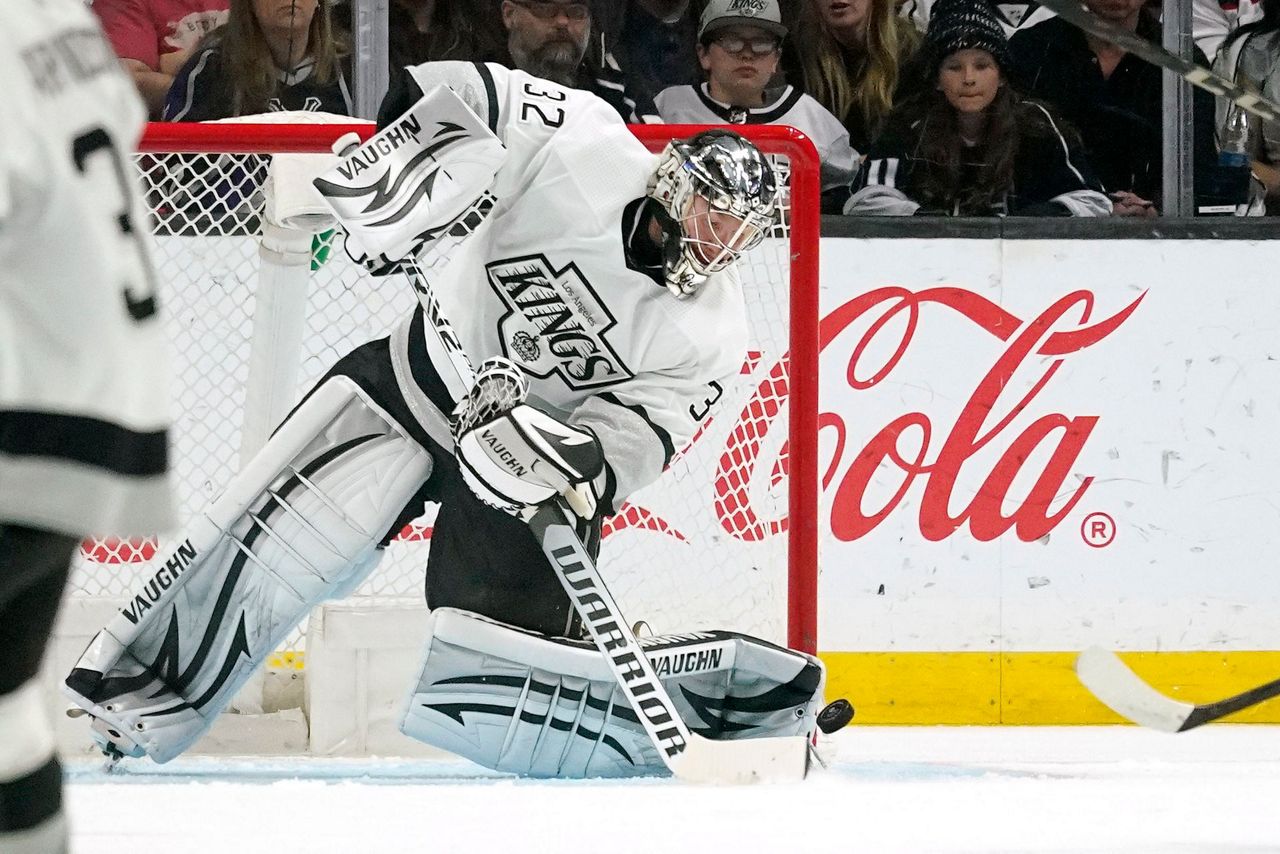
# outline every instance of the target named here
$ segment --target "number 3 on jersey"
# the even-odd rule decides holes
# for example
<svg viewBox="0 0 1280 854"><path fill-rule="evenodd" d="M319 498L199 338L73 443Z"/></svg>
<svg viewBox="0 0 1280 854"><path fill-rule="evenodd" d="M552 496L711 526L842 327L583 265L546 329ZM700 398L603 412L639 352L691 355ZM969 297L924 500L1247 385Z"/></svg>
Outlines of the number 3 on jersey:
<svg viewBox="0 0 1280 854"><path fill-rule="evenodd" d="M129 168L110 136L102 127L96 127L76 137L72 144L72 158L77 170L89 180L99 173L102 167L94 167L99 160L109 159L112 171L112 181L120 196L120 211L115 217L116 227L127 246L123 247L124 252L134 254L136 261L121 288L127 313L138 323L156 315L156 284L147 245L137 230L133 220L132 207L135 190L130 181Z"/></svg>

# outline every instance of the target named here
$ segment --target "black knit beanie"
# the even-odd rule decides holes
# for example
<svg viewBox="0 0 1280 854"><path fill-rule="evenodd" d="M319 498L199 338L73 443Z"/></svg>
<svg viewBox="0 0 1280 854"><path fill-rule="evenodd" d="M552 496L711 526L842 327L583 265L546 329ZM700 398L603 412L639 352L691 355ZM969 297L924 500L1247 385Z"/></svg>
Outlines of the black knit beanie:
<svg viewBox="0 0 1280 854"><path fill-rule="evenodd" d="M935 76L943 60L951 54L964 49L979 49L990 53L1001 68L1007 70L1011 64L1007 38L990 5L988 0L938 0L932 8L925 38L931 76Z"/></svg>

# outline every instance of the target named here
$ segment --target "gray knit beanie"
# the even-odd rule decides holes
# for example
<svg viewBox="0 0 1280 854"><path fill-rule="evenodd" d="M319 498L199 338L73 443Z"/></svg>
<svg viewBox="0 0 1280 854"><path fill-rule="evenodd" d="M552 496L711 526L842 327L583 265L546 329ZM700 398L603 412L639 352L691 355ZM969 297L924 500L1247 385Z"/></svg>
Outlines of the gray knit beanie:
<svg viewBox="0 0 1280 854"><path fill-rule="evenodd" d="M928 53L930 74L935 76L943 60L951 54L964 49L979 49L990 53L1001 68L1007 70L1010 64L1010 55L1007 38L990 5L988 0L939 0L932 8L925 38L925 46Z"/></svg>

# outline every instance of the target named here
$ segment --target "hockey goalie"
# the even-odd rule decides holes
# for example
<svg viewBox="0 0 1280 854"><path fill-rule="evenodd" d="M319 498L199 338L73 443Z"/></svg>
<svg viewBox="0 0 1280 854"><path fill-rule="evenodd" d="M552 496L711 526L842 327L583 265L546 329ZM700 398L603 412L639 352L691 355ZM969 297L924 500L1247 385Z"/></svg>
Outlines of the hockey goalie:
<svg viewBox="0 0 1280 854"><path fill-rule="evenodd" d="M746 312L734 263L778 218L778 189L769 163L751 143L728 131L710 130L651 155L606 104L589 94L494 65L442 61L404 69L383 103L378 133L314 182L346 230L347 252L377 274L393 274L413 264L456 329L456 340L441 339L427 298L385 338L364 344L340 359L284 420L265 447L187 529L183 542L140 594L97 635L65 681L74 704L91 716L94 738L108 755L170 760L194 743L240 687L318 602L347 594L368 575L390 538L430 502L440 504L425 577L431 628L417 681L408 687L402 732L492 768L541 777L656 775L667 770L600 652L585 637L575 609L527 522L545 502L567 500L588 551L597 550L601 524L632 492L656 479L698 426L693 417L709 386L738 372L746 346ZM822 700L825 670L814 657L733 632L715 632L645 639L653 662L701 661L699 668L667 667L662 681L690 731L715 740L813 734ZM448 344L460 349L479 370L473 383L453 368Z"/></svg>

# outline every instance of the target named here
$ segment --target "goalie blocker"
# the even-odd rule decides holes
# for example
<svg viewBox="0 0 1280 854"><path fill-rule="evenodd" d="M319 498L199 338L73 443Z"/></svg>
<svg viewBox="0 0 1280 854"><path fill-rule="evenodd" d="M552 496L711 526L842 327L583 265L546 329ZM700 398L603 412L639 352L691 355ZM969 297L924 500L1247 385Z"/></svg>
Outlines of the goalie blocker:
<svg viewBox="0 0 1280 854"><path fill-rule="evenodd" d="M622 693L604 658L591 642L548 637L525 632L466 611L444 608L432 612L422 672L403 713L401 728L406 735L457 754L492 769L537 777L569 778L665 775L669 770ZM826 676L819 659L729 631L707 631L642 639L641 644L690 731L714 740L814 735Z"/></svg>

